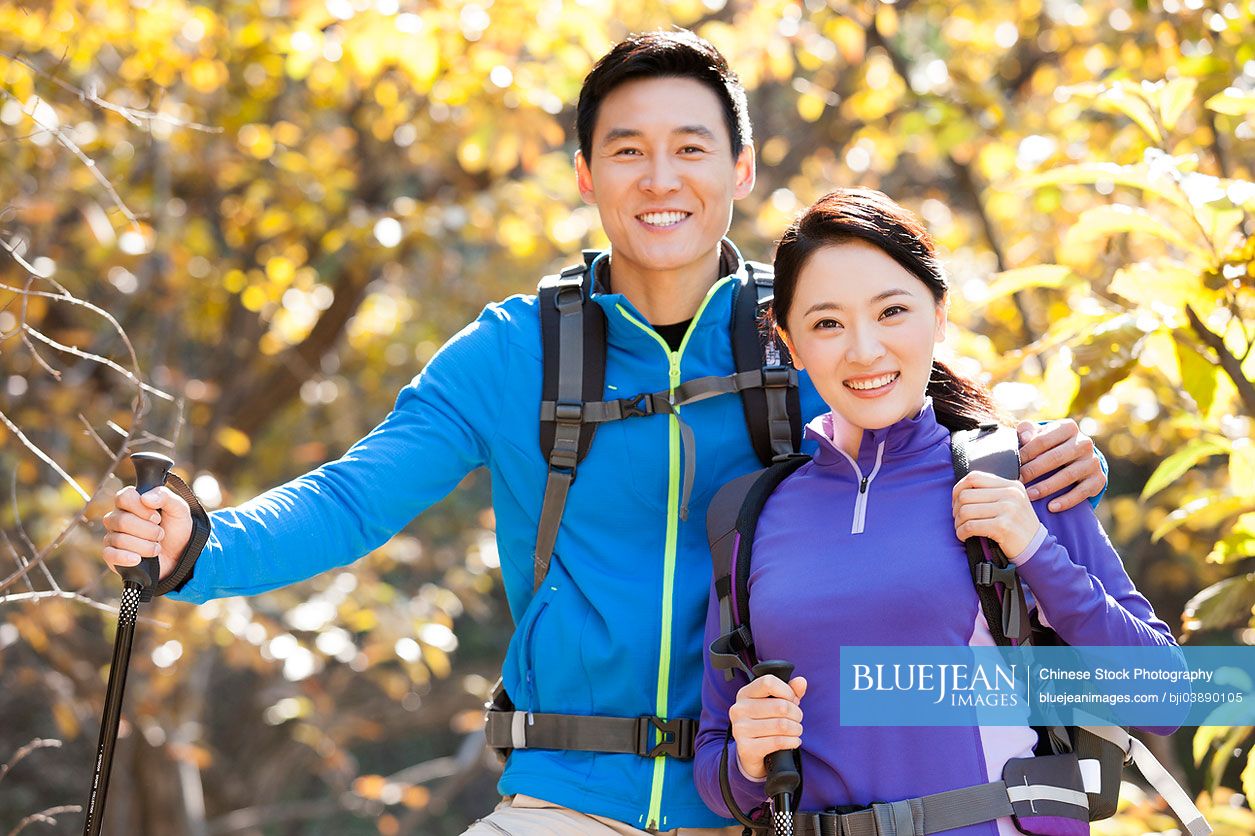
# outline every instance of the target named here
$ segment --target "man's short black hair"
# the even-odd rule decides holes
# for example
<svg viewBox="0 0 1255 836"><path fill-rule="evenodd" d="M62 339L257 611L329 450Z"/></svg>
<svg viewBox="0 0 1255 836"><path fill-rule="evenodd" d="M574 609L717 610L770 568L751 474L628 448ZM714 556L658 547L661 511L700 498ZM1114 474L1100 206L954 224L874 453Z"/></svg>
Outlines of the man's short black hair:
<svg viewBox="0 0 1255 836"><path fill-rule="evenodd" d="M587 161L591 152L593 131L600 107L606 96L623 83L644 78L673 77L690 78L708 87L720 100L735 159L752 140L752 131L744 88L723 57L713 45L687 29L634 34L617 44L597 62L583 82L577 108L576 129L581 151Z"/></svg>

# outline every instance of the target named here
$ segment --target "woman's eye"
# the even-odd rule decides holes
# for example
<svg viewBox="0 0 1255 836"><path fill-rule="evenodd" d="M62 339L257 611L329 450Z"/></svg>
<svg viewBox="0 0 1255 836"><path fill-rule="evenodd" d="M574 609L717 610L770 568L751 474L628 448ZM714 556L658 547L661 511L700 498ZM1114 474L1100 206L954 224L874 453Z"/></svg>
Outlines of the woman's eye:
<svg viewBox="0 0 1255 836"><path fill-rule="evenodd" d="M836 321L835 319L825 318L815 322L814 328L819 329L834 329L843 327L840 322Z"/></svg>
<svg viewBox="0 0 1255 836"><path fill-rule="evenodd" d="M900 305L894 305L885 309L881 315L881 319L887 318L906 311L906 308Z"/></svg>

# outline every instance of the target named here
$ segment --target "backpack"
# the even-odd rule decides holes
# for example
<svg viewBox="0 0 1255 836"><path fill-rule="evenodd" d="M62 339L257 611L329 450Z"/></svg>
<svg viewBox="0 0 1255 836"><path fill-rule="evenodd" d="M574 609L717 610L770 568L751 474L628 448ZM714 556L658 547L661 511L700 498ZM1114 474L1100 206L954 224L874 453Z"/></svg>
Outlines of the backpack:
<svg viewBox="0 0 1255 836"><path fill-rule="evenodd" d="M735 274L730 331L735 373L687 380L673 391L652 392L605 400L606 320L602 306L592 299L596 268L606 252L586 249L582 262L542 279L538 288L543 355L542 400L540 406L540 446L548 471L534 554L534 590L538 589L548 571L567 498L581 462L588 453L600 424L673 412L684 405L718 395L739 394L754 449L763 466L796 453L801 442L802 421L796 371L784 345L765 316L772 299L774 273L769 265L744 260ZM691 758L697 723L691 718L615 717L529 713L516 712L499 678L487 707L487 742L503 760L512 749L526 747ZM685 498L694 474L691 432L682 424L685 447Z"/></svg>
<svg viewBox="0 0 1255 836"><path fill-rule="evenodd" d="M923 818L915 824L928 833L1011 815L1022 832L1054 835L1089 832L1087 822L1113 816L1118 805L1122 767L1133 762L1186 826L1189 836L1204 836L1212 831L1189 797L1140 741L1123 728L1097 726L1039 727L1034 757L1011 760L1003 774L1005 786L981 785L847 813L800 814L814 832L883 832L883 821L903 823L903 816ZM758 662L751 629L748 586L757 521L768 498L787 477L810 460L808 456L794 455L729 483L711 500L707 520L721 633L709 648L712 664L730 681L738 671L752 677L751 670ZM1015 568L995 542L984 538L969 538L964 544L980 605L996 645L1065 645L1055 632L1028 611L1024 589ZM1019 479L1019 441L1013 428L988 424L951 435L951 450L956 482L977 469L1009 479ZM720 768L723 799L736 819L751 829L766 826L763 809L753 818L737 808L727 778L727 743L732 737L728 730ZM842 816L866 818L861 830L857 821L833 822L824 819Z"/></svg>

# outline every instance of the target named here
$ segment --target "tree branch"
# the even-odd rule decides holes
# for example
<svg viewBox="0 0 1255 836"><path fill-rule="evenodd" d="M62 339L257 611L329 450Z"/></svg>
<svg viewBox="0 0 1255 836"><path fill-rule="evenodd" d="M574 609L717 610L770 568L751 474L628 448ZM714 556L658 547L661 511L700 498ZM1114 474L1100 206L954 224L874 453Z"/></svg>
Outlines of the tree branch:
<svg viewBox="0 0 1255 836"><path fill-rule="evenodd" d="M1240 361L1229 351L1221 337L1207 328L1191 306L1186 305L1186 313L1193 329L1202 341L1216 352L1219 364L1235 385L1247 415L1255 418L1255 384L1244 376Z"/></svg>

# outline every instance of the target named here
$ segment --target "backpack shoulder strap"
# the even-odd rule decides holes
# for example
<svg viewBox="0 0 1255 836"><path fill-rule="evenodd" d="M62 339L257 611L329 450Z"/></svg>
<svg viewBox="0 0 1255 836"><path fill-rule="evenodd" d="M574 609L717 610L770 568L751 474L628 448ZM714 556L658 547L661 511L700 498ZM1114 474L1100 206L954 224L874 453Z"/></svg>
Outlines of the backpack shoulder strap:
<svg viewBox="0 0 1255 836"><path fill-rule="evenodd" d="M1016 570L996 543L986 538L972 537L964 543L981 607L995 643L1002 646L1027 643L1031 633L1023 587ZM983 471L1008 479L1019 479L1019 439L1013 428L996 424L986 424L974 429L953 432L951 438L951 451L956 483L971 471Z"/></svg>
<svg viewBox="0 0 1255 836"><path fill-rule="evenodd" d="M764 466L799 450L802 437L802 417L796 378L787 349L770 323L767 312L773 299L774 273L770 265L747 261L743 265L734 294L731 334L734 360L737 372L762 371L762 386L740 390L747 424L755 451Z"/></svg>
<svg viewBox="0 0 1255 836"><path fill-rule="evenodd" d="M585 422L584 403L603 399L606 347L606 325L604 311L591 298L592 287L591 268L599 252L585 250L583 263L564 269L558 274L544 277L538 286L543 359L540 448L548 464L548 474L534 553L534 589L538 588L548 570L567 497L578 464L589 452L597 424Z"/></svg>
<svg viewBox="0 0 1255 836"><path fill-rule="evenodd" d="M720 617L720 635L709 647L713 664L725 672L725 679L731 679L734 671L740 670L752 678L750 670L756 661L749 621L748 583L752 548L758 519L767 500L782 481L811 459L799 454L787 457L764 469L747 474L732 481L719 490L708 506L707 531L713 564L713 576Z"/></svg>

